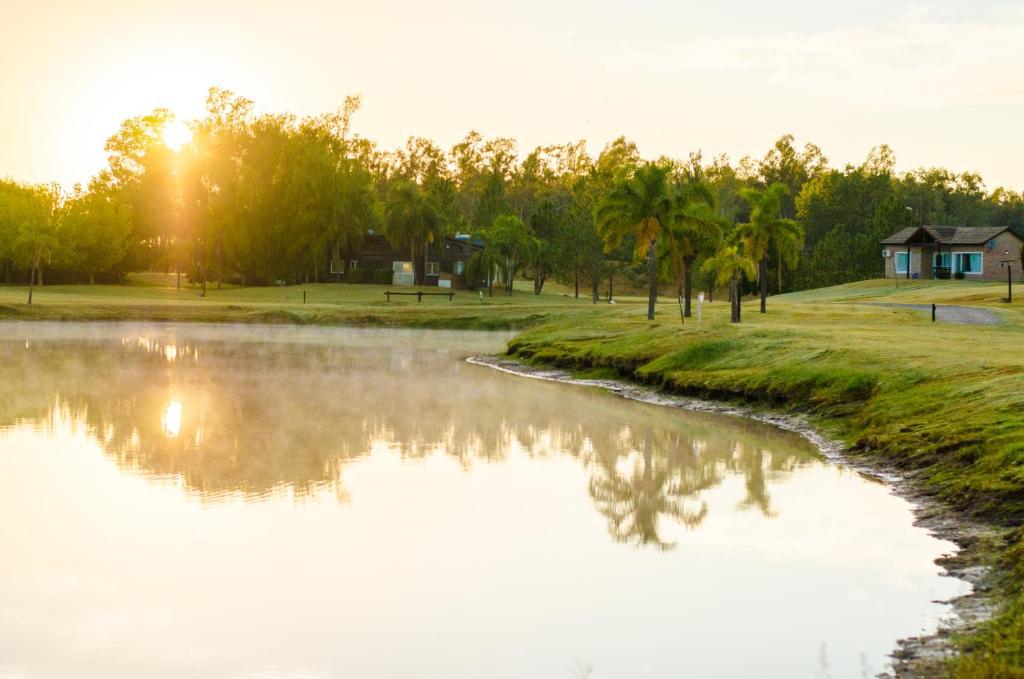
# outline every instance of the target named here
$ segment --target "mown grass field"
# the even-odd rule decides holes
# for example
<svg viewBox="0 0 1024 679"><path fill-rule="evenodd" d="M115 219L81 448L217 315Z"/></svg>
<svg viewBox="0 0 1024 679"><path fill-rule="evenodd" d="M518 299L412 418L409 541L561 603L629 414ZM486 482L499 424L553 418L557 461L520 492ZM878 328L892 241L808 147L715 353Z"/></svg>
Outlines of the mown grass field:
<svg viewBox="0 0 1024 679"><path fill-rule="evenodd" d="M527 282L511 296L498 291L482 301L476 292L458 292L454 301L436 297L385 302L384 286L312 285L278 288L210 289L205 299L192 287L175 290L172 277L136 277L130 286L47 286L36 291L33 306L25 305L26 287L0 287L0 319L123 320L300 323L524 330L510 344L509 353L524 359L646 382L675 392L733 400L808 413L828 432L847 441L855 453L903 470L917 485L958 510L1002 527L1004 535L994 543L976 546L977 555L996 565L995 592L1005 607L996 620L962 642L966 653L939 673L967 677L1024 677L1024 486L1024 288L1014 305L1004 304L1005 284L950 281L869 281L769 298L768 314L758 314L756 300L745 301L742 325L728 323L728 304L723 299L703 306L703 320L681 322L676 300L663 298L654 321L647 321L645 299L622 297L613 305L570 297L567 290L551 285L542 296L533 295ZM936 304L986 307L1002 319L991 327L932 322L925 312L879 304Z"/></svg>

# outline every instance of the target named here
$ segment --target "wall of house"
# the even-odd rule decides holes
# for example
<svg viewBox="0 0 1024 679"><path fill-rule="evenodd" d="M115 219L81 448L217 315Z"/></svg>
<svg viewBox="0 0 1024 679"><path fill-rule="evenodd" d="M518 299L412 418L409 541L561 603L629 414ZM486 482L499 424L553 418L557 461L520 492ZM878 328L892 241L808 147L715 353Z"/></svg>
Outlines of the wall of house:
<svg viewBox="0 0 1024 679"><path fill-rule="evenodd" d="M1013 280L1018 281L1024 280L1024 272L1022 272L1021 253L1022 241L1010 232L1004 232L995 239L992 248L988 244L972 245L958 245L951 248L951 253L982 253L982 271L977 274L965 273L965 280L987 280L1004 281L1007 277L1007 271L999 264L1004 260L1011 260Z"/></svg>
<svg viewBox="0 0 1024 679"><path fill-rule="evenodd" d="M1012 269L1013 281L1024 282L1024 268L1021 261L1021 253L1024 241L1008 231L998 235L991 249L988 244L970 245L942 246L942 251L952 253L982 253L982 271L978 274L965 274L965 280L986 280L1005 281L1007 277L1006 269L1000 267L1000 261L1006 259L1013 260ZM925 248L923 252L921 247L912 245L910 263L911 278L916 273L920 279L932 279L932 256L935 252L935 248ZM885 273L886 278L895 278L895 253L907 251L905 246L882 246L893 252L893 257L886 258ZM898 274L902 278L906 278L906 273ZM922 268L922 254L924 260ZM1009 251L1009 255L1004 254Z"/></svg>
<svg viewBox="0 0 1024 679"><path fill-rule="evenodd" d="M882 249L889 249L893 256L885 259L885 278L894 278L897 274L895 273L896 253L908 251L905 246L896 246L886 245ZM921 270L921 250L920 246L913 246L909 249L911 254L910 261L910 270L911 278L916 272L920 277ZM931 264L929 260L927 277L931 277ZM900 278L906 278L907 273L899 273Z"/></svg>
<svg viewBox="0 0 1024 679"><path fill-rule="evenodd" d="M989 250L987 246L983 246L983 278L989 280L1006 280L1007 272L1005 268L1001 268L999 261L1009 259L1013 261L1011 265L1014 281L1024 281L1024 271L1022 271L1021 250L1024 243L1015 235L1007 231L997 237L993 248ZM1006 254L1007 250L1010 254Z"/></svg>

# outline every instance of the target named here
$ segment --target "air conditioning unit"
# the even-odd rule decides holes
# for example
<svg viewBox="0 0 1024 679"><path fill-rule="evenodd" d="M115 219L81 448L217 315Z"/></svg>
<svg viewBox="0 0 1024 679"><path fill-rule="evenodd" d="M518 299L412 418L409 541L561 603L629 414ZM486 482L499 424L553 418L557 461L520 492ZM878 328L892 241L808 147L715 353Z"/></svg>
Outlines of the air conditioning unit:
<svg viewBox="0 0 1024 679"><path fill-rule="evenodd" d="M883 258L891 258L892 256L892 251L888 249L883 249L882 254Z"/></svg>

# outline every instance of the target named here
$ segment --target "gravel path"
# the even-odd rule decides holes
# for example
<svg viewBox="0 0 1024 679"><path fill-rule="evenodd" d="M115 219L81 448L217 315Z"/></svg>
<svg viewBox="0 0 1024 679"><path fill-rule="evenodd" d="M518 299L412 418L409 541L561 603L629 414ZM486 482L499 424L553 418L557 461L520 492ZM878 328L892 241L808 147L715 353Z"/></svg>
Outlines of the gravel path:
<svg viewBox="0 0 1024 679"><path fill-rule="evenodd" d="M1000 316L993 311L987 309L974 307L937 305L936 319L950 323L982 325L996 325L1002 322ZM931 305L921 304L876 303L873 305L912 309L928 313L931 313Z"/></svg>

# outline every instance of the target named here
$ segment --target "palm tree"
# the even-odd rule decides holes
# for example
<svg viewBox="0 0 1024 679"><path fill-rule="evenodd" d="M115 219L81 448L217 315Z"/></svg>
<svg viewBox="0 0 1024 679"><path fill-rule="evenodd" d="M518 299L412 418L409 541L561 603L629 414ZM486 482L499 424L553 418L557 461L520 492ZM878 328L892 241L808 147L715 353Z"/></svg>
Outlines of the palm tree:
<svg viewBox="0 0 1024 679"><path fill-rule="evenodd" d="M795 264L804 240L804 232L802 226L796 221L781 216L782 199L790 192L784 183L774 183L765 190L746 188L740 193L751 207L750 222L741 226L740 230L746 246L746 250L757 263L760 294L760 313L766 313L768 259L770 251L774 250L777 256L778 278L778 290L782 289L782 271L784 263L792 268Z"/></svg>
<svg viewBox="0 0 1024 679"><path fill-rule="evenodd" d="M669 180L670 168L663 164L649 162L639 167L630 175L615 182L610 192L606 195L597 208L595 214L598 229L604 240L606 252L612 250L620 244L625 237L633 235L636 242L634 256L638 258L647 257L649 290L648 319L653 321L658 288L657 246L659 237L670 227L675 216L676 206Z"/></svg>
<svg viewBox="0 0 1024 679"><path fill-rule="evenodd" d="M699 490L711 486L714 482L696 483L679 469L667 464L664 455L655 456L652 445L647 441L631 469L624 472L617 469L618 457L593 466L588 490L599 512L607 518L609 532L615 541L639 546L652 545L662 551L673 549L674 543L665 542L660 535L659 524L662 518L673 519L689 528L694 528L702 522L707 514L707 505L701 501L698 507L688 502Z"/></svg>
<svg viewBox="0 0 1024 679"><path fill-rule="evenodd" d="M741 322L740 284L744 276L753 278L756 270L753 262L737 245L727 245L720 249L716 255L705 262L704 269L709 273L715 275L717 285L729 284L731 307L731 322L736 323Z"/></svg>
<svg viewBox="0 0 1024 679"><path fill-rule="evenodd" d="M704 182L694 182L682 185L675 199L676 207L672 224L669 230L674 253L679 259L679 263L682 269L682 278L684 302L684 317L691 317L691 302L694 264L698 257L714 253L722 240L723 220L715 211L715 199L711 188Z"/></svg>
<svg viewBox="0 0 1024 679"><path fill-rule="evenodd" d="M414 282L418 285L422 284L424 271L421 261L425 253L426 245L434 241L440 230L440 220L436 210L415 183L407 181L401 181L392 186L386 206L386 227L388 239L398 247L409 247L413 266Z"/></svg>

